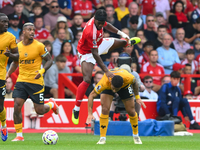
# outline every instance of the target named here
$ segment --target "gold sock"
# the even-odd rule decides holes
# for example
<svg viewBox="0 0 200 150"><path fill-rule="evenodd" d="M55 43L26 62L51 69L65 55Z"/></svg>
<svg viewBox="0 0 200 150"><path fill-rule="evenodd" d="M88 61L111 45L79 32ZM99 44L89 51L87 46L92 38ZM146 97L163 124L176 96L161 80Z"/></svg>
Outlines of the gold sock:
<svg viewBox="0 0 200 150"><path fill-rule="evenodd" d="M133 117L129 115L131 125L133 132L134 135L137 135L138 133L138 116L136 112L135 111L135 116L133 116Z"/></svg>
<svg viewBox="0 0 200 150"><path fill-rule="evenodd" d="M53 105L52 104L51 102L45 104L48 105L50 107L49 112L51 110Z"/></svg>
<svg viewBox="0 0 200 150"><path fill-rule="evenodd" d="M0 113L0 119L2 127L5 127L6 125L6 110L4 106L4 110L1 112Z"/></svg>
<svg viewBox="0 0 200 150"><path fill-rule="evenodd" d="M16 133L22 133L22 123L18 124L14 124L14 128L15 126Z"/></svg>
<svg viewBox="0 0 200 150"><path fill-rule="evenodd" d="M100 119L100 137L106 137L107 128L108 128L109 115L105 115L101 114Z"/></svg>

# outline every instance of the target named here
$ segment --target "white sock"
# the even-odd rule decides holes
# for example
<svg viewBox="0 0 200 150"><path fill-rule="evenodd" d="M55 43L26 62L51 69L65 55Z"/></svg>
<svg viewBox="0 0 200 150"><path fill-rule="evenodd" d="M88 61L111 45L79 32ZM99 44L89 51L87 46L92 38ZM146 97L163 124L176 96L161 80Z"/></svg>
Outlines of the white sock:
<svg viewBox="0 0 200 150"><path fill-rule="evenodd" d="M52 108L54 108L54 103L52 102L48 102L52 104Z"/></svg>
<svg viewBox="0 0 200 150"><path fill-rule="evenodd" d="M138 134L134 135L136 134L133 134L133 137L140 136Z"/></svg>
<svg viewBox="0 0 200 150"><path fill-rule="evenodd" d="M195 120L190 121L191 124L194 124L195 122Z"/></svg>
<svg viewBox="0 0 200 150"><path fill-rule="evenodd" d="M1 129L3 129L7 127L6 124L3 126L1 124Z"/></svg>
<svg viewBox="0 0 200 150"><path fill-rule="evenodd" d="M80 111L80 107L75 105L74 110L76 111Z"/></svg>
<svg viewBox="0 0 200 150"><path fill-rule="evenodd" d="M22 132L21 133L17 133L17 136L23 137Z"/></svg>
<svg viewBox="0 0 200 150"><path fill-rule="evenodd" d="M100 141L102 139L106 140L106 137L100 137Z"/></svg>

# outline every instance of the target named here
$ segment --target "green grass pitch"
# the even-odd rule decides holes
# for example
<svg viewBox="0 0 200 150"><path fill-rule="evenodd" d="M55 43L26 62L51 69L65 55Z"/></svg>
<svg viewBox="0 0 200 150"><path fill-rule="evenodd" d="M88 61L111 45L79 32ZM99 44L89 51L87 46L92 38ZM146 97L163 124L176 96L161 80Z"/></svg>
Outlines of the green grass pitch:
<svg viewBox="0 0 200 150"><path fill-rule="evenodd" d="M10 133L7 141L6 142L0 141L0 149L3 150L199 150L200 148L200 134L195 134L192 136L179 136L165 137L161 136L151 137L141 137L141 139L143 143L142 145L135 145L131 136L107 136L107 143L104 145L98 145L95 143L99 140L99 136L97 136L89 134L78 134L58 133L59 139L57 144L55 145L44 145L42 141L42 133L25 133L24 136L25 141L21 142L11 142L12 139L15 138L16 134L12 133Z"/></svg>

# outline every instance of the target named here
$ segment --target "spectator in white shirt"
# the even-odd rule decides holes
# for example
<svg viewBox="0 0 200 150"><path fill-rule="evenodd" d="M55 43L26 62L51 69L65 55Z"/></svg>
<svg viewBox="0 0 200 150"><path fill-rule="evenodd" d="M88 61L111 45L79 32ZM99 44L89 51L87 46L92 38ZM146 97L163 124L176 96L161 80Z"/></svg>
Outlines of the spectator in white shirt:
<svg viewBox="0 0 200 150"><path fill-rule="evenodd" d="M157 102L158 97L157 93L152 90L153 84L153 78L150 76L145 76L144 78L144 82L145 90L144 91L139 93L141 98L146 98L152 100L156 100Z"/></svg>

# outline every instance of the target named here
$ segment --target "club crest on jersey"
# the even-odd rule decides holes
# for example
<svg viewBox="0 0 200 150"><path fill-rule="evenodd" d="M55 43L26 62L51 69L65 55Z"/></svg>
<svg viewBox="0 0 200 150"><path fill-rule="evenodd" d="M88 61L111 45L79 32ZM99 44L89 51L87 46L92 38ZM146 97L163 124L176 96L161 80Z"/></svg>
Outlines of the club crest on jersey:
<svg viewBox="0 0 200 150"><path fill-rule="evenodd" d="M101 85L98 85L96 88L97 93L101 88Z"/></svg>
<svg viewBox="0 0 200 150"><path fill-rule="evenodd" d="M28 55L28 53L24 53L24 56L27 57Z"/></svg>
<svg viewBox="0 0 200 150"><path fill-rule="evenodd" d="M97 45L97 43L94 39L93 41L93 44L96 45Z"/></svg>

